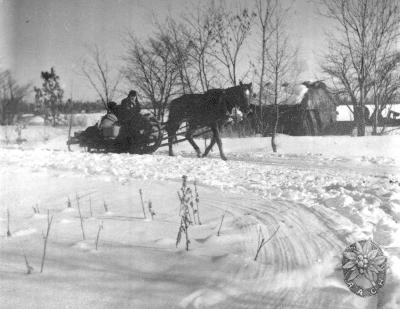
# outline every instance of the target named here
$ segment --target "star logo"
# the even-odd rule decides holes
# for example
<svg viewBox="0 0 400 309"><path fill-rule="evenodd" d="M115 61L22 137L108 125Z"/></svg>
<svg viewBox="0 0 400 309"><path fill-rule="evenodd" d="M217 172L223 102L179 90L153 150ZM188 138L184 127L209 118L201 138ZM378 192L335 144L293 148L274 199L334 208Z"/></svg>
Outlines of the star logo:
<svg viewBox="0 0 400 309"><path fill-rule="evenodd" d="M357 295L364 297L375 295L379 289L383 287L385 282L386 274L387 259L378 245L370 240L362 240L352 244L345 249L342 260L342 267L344 275L344 281L351 291Z"/></svg>

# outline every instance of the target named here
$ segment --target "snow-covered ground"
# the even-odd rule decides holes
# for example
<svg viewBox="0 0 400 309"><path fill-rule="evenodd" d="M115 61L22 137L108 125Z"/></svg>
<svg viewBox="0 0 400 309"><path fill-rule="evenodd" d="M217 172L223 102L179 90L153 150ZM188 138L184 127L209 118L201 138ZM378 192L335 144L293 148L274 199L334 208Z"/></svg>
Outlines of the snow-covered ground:
<svg viewBox="0 0 400 309"><path fill-rule="evenodd" d="M352 121L354 117L353 114L353 108L352 106L340 105L341 106L337 106L337 113L338 111L337 120L340 121ZM391 111L396 112L400 112L400 106L399 104L395 104L385 108L382 112L382 116L386 117L388 112ZM366 105L370 113L371 114L372 114L374 110L374 106L372 105Z"/></svg>
<svg viewBox="0 0 400 309"><path fill-rule="evenodd" d="M22 131L28 141L21 145L3 143L0 149L0 308L386 308L400 308L400 146L400 134L377 137L300 137L278 136L278 154L271 153L269 138L223 139L224 148L229 160L225 162L219 159L216 148L209 158L197 159L187 143L175 146L177 157L168 157L164 147L153 155L91 154L78 151L67 153L65 143L68 129L35 127ZM390 266L385 287L375 297L361 298L349 291L343 281L341 255L346 246L354 241L369 238L380 244L388 258ZM183 243L176 247L176 238L180 222L178 193L182 175L187 175L191 187L196 178L200 197L199 210L202 225L189 226L190 249L187 253ZM47 211L53 216L43 273L40 272L44 235L47 227ZM144 218L138 189L143 189L145 206L150 199L156 214L153 220ZM278 232L264 248L255 262L259 229L267 239L279 228ZM79 202L86 239L83 239L76 195L80 196ZM24 253L35 271L27 276ZM7 208L10 214L11 237L7 237ZM96 234L101 224L99 247L95 248ZM225 214L219 237L216 233ZM69 197L73 208L66 208ZM35 214L32 208L37 206L40 212Z"/></svg>

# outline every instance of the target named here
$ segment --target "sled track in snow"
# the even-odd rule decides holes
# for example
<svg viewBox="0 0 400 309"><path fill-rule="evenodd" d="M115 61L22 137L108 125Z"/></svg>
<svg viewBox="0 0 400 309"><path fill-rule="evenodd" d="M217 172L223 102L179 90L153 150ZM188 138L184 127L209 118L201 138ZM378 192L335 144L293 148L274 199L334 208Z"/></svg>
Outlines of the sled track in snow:
<svg viewBox="0 0 400 309"><path fill-rule="evenodd" d="M334 266L332 256L341 252L345 245L333 231L333 227L328 227L304 205L284 201L274 202L255 198L249 200L250 207L232 203L229 211L237 218L247 218L255 224L244 224L243 231L248 239L257 240L257 227L261 227L267 239L279 225L279 231L261 251L257 262L243 263L221 287L221 282L214 283L223 291L235 287L241 291L240 295L228 297L226 301L217 304L212 308L355 308L344 296L348 295L346 290L332 293L329 289L331 277L341 272L329 267ZM253 242L242 242L242 246L249 257L254 257L257 243ZM306 272L310 269L320 268L321 278L314 278ZM228 205L224 205L224 201L217 201L218 208L222 209ZM247 281L248 285L241 285ZM232 265L227 265L228 270ZM215 200L209 202L215 204Z"/></svg>

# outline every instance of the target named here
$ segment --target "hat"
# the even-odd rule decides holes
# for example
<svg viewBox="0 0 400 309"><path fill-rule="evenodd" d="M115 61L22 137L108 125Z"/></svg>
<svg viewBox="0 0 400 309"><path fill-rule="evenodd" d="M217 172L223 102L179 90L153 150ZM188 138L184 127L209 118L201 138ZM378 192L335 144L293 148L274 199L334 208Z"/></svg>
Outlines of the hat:
<svg viewBox="0 0 400 309"><path fill-rule="evenodd" d="M137 96L137 92L135 90L131 90L128 95L128 97L135 96Z"/></svg>

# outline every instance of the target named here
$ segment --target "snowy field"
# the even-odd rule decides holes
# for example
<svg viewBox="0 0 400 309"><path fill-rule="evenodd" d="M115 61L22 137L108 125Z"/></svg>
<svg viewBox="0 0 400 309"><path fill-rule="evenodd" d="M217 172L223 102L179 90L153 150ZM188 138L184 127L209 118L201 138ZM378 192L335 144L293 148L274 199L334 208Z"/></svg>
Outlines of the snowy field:
<svg viewBox="0 0 400 309"><path fill-rule="evenodd" d="M395 134L379 137L302 137L278 136L278 154L271 153L269 138L222 139L228 161L221 161L215 148L209 158L197 159L187 143L175 147L177 157L168 157L164 147L153 155L99 154L66 151L67 129L36 126L22 131L28 142L18 145L11 143L15 136L11 127L7 133L11 142L5 143L3 127L0 136L0 186L0 308L336 308L400 308L400 135ZM362 298L350 292L343 281L341 254L348 244L368 237L380 244L388 258L389 267L385 286L376 297ZM190 187L196 179L200 199L199 212L201 223L189 226L190 249L185 251L184 239L176 248L176 239L180 223L178 194L182 175L187 175ZM53 218L48 240L44 270L40 273L44 239L47 228L47 210ZM156 214L152 220L143 216L139 188L143 191L144 205L150 201ZM278 229L276 233L264 247L255 262L259 229L267 239ZM28 276L24 255L34 270ZM10 237L7 237L7 209L10 216ZM97 249L95 243L101 225ZM219 237L217 234L224 214ZM82 217L81 223L76 195ZM72 207L66 207L69 198Z"/></svg>

